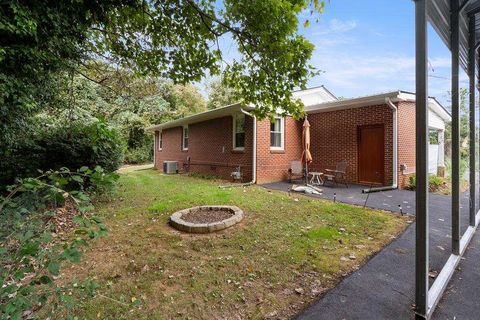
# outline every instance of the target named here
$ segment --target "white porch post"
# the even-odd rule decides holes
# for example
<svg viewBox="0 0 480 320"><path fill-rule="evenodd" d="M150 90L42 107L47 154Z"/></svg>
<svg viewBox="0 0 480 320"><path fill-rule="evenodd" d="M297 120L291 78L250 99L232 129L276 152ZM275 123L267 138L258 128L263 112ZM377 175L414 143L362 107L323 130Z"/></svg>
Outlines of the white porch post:
<svg viewBox="0 0 480 320"><path fill-rule="evenodd" d="M443 177L445 174L445 164L444 160L445 156L445 144L444 146L445 141L444 134L444 130L438 130L438 146L437 175Z"/></svg>

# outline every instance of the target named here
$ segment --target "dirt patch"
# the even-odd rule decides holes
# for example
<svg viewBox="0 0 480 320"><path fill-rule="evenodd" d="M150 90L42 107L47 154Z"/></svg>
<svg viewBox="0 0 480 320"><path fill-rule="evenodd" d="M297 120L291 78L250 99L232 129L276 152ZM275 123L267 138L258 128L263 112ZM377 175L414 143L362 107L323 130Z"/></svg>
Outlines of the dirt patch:
<svg viewBox="0 0 480 320"><path fill-rule="evenodd" d="M233 216L235 214L230 210L228 209L212 210L202 208L194 210L182 215L181 219L187 222L194 223L210 223L222 221L227 219Z"/></svg>

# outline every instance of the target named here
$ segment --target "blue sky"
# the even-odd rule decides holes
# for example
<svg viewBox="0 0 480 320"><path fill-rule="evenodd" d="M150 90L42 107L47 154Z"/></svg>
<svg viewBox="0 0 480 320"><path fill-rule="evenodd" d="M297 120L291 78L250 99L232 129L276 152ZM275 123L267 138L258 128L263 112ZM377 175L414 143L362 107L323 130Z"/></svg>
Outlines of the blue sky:
<svg viewBox="0 0 480 320"><path fill-rule="evenodd" d="M303 28L303 20L310 18L308 14L300 15L300 32L316 46L311 64L324 72L310 81L309 87L324 85L338 96L347 97L360 96L400 89L414 92L415 43L414 38L414 4L412 0L327 0L325 10L318 23L312 22L308 28ZM445 106L449 105L448 93L450 86L450 56L449 51L433 30L429 27L429 94L438 98ZM225 60L234 59L238 54L231 39L223 39L221 44ZM468 86L468 80L464 72L460 76L460 85L464 87Z"/></svg>
<svg viewBox="0 0 480 320"><path fill-rule="evenodd" d="M311 86L324 84L334 93L339 96L350 97L358 96L398 89L410 91L414 91L415 44L414 40L414 3L410 0L332 0L327 2L325 12L321 17L319 23L313 24L308 29L301 28L301 33L314 43L316 47L311 64L325 72L309 82ZM438 98L445 104L449 104L447 94L450 87L450 68L451 64L449 51L431 27L429 30L429 94ZM461 76L461 86L468 86L468 80L464 72Z"/></svg>

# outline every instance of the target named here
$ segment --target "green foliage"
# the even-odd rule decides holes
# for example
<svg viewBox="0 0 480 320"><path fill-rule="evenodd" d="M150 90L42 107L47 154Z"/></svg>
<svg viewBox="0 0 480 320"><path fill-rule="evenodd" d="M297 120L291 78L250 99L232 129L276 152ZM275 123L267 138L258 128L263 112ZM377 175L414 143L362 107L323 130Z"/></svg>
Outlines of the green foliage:
<svg viewBox="0 0 480 320"><path fill-rule="evenodd" d="M5 198L0 197L0 238L2 245L0 249L0 276L2 283L0 290L0 319L20 319L26 315L33 315L34 311L42 307L52 295L57 295L63 302L68 302L68 293L73 288L57 286L53 279L60 274L61 264L66 261L79 262L81 257L80 248L86 244L87 240L106 235L106 226L100 219L91 213L92 207L89 194L98 189L106 190L111 188L119 176L115 174L106 174L100 166L93 169L83 167L76 171L70 171L66 168L56 171L48 171L35 178L20 179L16 184L9 187L10 192ZM75 237L71 239L59 237L58 233L64 231L62 225L56 223L58 214L74 211L74 217L66 217L73 225ZM95 288L89 283L81 286L82 290Z"/></svg>
<svg viewBox="0 0 480 320"><path fill-rule="evenodd" d="M460 91L460 146L460 155L461 159L468 160L469 154L469 119L468 96L468 92L467 88L461 88ZM451 122L446 125L445 132L446 149L447 153L451 155L452 128Z"/></svg>
<svg viewBox="0 0 480 320"><path fill-rule="evenodd" d="M105 64L98 61L90 60L86 66L82 69L82 73L92 79L98 79L100 83L93 82L82 76L73 77L72 85L64 88L62 100L66 102L73 100L73 105L66 103L54 106L47 112L55 114L58 110L63 108L67 113L73 110L80 110L94 117L110 120L114 123L129 126L140 124L144 126L177 118L194 113L206 111L206 104L202 96L194 86L175 84L171 81L159 78L144 76L138 76L126 69L112 68Z"/></svg>
<svg viewBox="0 0 480 320"><path fill-rule="evenodd" d="M244 27L244 34L233 35L239 43L239 48L242 58L238 61L234 61L226 68L225 79L226 83L240 93L243 103L258 105L262 107L256 112L259 117L271 116L277 112L277 108L281 107L285 112L297 117L302 115L303 106L300 100L292 100L292 92L296 87L305 88L306 80L315 74L313 67L307 65L315 47L301 35L296 34L298 23L297 15L308 5L308 1L293 2L276 0L264 1L231 1L225 3L228 20ZM279 20L283 23L271 23Z"/></svg>
<svg viewBox="0 0 480 320"><path fill-rule="evenodd" d="M148 140L143 146L138 148L132 149L127 149L125 153L125 158L124 162L127 164L139 164L151 162L153 158L153 152L151 139Z"/></svg>
<svg viewBox="0 0 480 320"><path fill-rule="evenodd" d="M69 122L65 119L61 119L56 123L50 123L49 127L37 128L33 134L19 143L16 147L9 150L9 155L4 161L0 161L0 183L4 186L13 182L14 178L34 176L38 170L46 171L51 169L57 170L63 167L68 167L75 170L85 166L90 167L101 166L108 172L114 172L123 162L123 142L117 131L101 121L90 118L90 122L73 121Z"/></svg>
<svg viewBox="0 0 480 320"><path fill-rule="evenodd" d="M153 157L152 142L152 135L145 132L145 128L154 124L179 118L194 113L206 111L206 102L195 86L175 84L171 81L146 77L137 77L131 72L121 69L115 70L102 63L91 61L84 71L90 77L102 76L103 80L101 84L93 82L81 76L74 77L71 85L63 89L61 99L62 103L50 107L42 112L42 117L52 118L62 114L64 118L85 122L89 122L94 118L103 119L118 130L126 148L125 159L127 163L137 163L151 161Z"/></svg>
<svg viewBox="0 0 480 320"><path fill-rule="evenodd" d="M439 143L438 131L436 130L430 130L429 133L429 144L434 145L438 145Z"/></svg>
<svg viewBox="0 0 480 320"><path fill-rule="evenodd" d="M460 157L459 168L459 172L460 180L464 180L464 177L466 177L467 170L469 169L469 158L467 157ZM452 176L452 168L451 159L446 159L445 164L445 170L447 174L448 178Z"/></svg>
<svg viewBox="0 0 480 320"><path fill-rule="evenodd" d="M7 147L17 141L16 137L24 127L29 117L55 99L60 84L58 80L57 73L64 70L72 71L86 55L88 50L87 41L93 25L106 23L110 10L128 5L133 7L137 1L126 0L122 1L78 1L74 0L58 1L21 1L16 0L0 2L0 113L2 120L0 127L0 152L4 152Z"/></svg>
<svg viewBox="0 0 480 320"><path fill-rule="evenodd" d="M220 75L223 52L214 44L222 37L230 36L237 44L241 57L232 61L225 70L225 79L241 96L243 103L259 105L258 116L269 116L279 108L298 117L302 112L301 102L291 100L293 89L305 86L314 69L308 63L313 51L313 45L298 33L298 15L306 9L312 14L321 13L324 8L324 1L314 0L262 0L248 1L226 0L218 3L213 0L179 0L157 1L124 0L116 1L73 1L22 1L15 0L0 3L0 112L3 120L0 133L3 139L0 151L4 152L10 144L15 144L17 135L31 115L55 101L64 81L59 75L65 71L68 75L81 74L99 83L104 80L100 73L93 79L80 68L89 59L105 61L110 65L130 70L139 75L147 74L181 83L200 81L206 74ZM304 26L311 22L303 21Z"/></svg>
<svg viewBox="0 0 480 320"><path fill-rule="evenodd" d="M231 88L226 85L220 80L216 80L211 82L209 86L209 93L207 107L209 109L214 109L232 104L237 102L240 100L239 95L235 90Z"/></svg>
<svg viewBox="0 0 480 320"><path fill-rule="evenodd" d="M115 122L126 137L128 148L137 155L148 140L142 130L146 124L176 118L206 109L203 100L194 87L177 85L201 80L207 74L214 76L221 74L222 52L215 44L221 37L230 37L236 42L240 55L229 64L224 71L225 85L238 93L240 102L259 106L255 111L259 117L270 117L279 110L297 117L303 113L301 101L292 100L292 91L297 88L303 88L315 71L308 63L313 51L313 45L297 32L299 24L309 25L310 21L299 21L298 14L308 10L311 15L323 12L324 0L262 0L248 1L226 0L219 2L212 0L170 0L166 1L112 0L21 1L15 0L0 3L0 115L2 119L0 127L0 162L15 163L15 151L29 145L25 150L42 152L42 146L38 147L29 141L33 118L40 113L52 113L60 107L69 112L87 119L91 116ZM25 160L21 160L30 168L34 167ZM93 81L96 85L88 84L86 80ZM159 82L158 78L172 80Z"/></svg>
<svg viewBox="0 0 480 320"><path fill-rule="evenodd" d="M446 179L433 174L430 174L428 178L429 186L429 191L431 192L435 192L437 191L446 185ZM416 189L416 174L412 174L409 178L409 189L414 190Z"/></svg>

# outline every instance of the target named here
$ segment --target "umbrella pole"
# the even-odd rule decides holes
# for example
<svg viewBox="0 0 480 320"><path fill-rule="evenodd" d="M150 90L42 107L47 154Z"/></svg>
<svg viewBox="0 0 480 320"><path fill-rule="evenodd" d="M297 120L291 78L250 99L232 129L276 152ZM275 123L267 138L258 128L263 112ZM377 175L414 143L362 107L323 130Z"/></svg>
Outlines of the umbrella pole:
<svg viewBox="0 0 480 320"><path fill-rule="evenodd" d="M308 185L308 163L306 160L305 165L305 185Z"/></svg>

